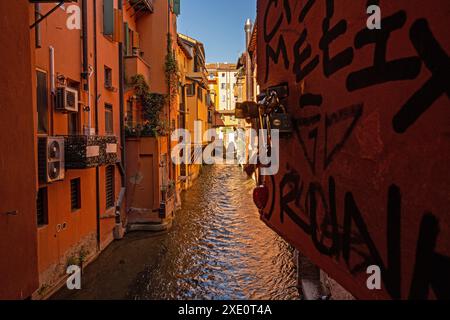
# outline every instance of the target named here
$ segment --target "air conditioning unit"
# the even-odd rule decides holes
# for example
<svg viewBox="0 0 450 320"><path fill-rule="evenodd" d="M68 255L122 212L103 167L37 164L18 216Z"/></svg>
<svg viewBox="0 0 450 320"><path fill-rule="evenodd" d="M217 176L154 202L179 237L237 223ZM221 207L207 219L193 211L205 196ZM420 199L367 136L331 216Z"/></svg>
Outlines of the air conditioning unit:
<svg viewBox="0 0 450 320"><path fill-rule="evenodd" d="M63 180L65 175L65 162L64 137L43 137L38 139L38 163L39 179L40 183L50 183L58 181Z"/></svg>
<svg viewBox="0 0 450 320"><path fill-rule="evenodd" d="M66 87L59 87L58 89L57 87L56 98L56 102L55 106L57 111L68 112L78 112L79 109L78 92L76 89L74 89Z"/></svg>

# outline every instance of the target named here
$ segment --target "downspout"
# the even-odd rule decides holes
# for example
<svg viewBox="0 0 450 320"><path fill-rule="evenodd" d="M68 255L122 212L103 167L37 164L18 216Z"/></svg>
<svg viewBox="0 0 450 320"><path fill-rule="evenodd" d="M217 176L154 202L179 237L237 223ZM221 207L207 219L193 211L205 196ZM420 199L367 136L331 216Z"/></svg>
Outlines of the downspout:
<svg viewBox="0 0 450 320"><path fill-rule="evenodd" d="M35 29L35 47L37 48L41 48L41 33L40 24L36 24ZM37 3L35 5L35 21L37 21L41 18L40 11L40 5L41 4Z"/></svg>
<svg viewBox="0 0 450 320"><path fill-rule="evenodd" d="M54 106L55 102L56 86L55 64L55 50L53 46L49 46L49 62L50 84L50 89L51 99L50 103L52 107L51 109L50 116L50 120L51 122L50 125L51 128L50 131L52 135L54 132Z"/></svg>
<svg viewBox="0 0 450 320"><path fill-rule="evenodd" d="M90 83L93 72L89 70L88 51L88 17L87 0L82 0L82 28L83 48L83 53L82 51L83 58L83 67L82 76L84 83L83 89L87 92L88 96L88 123L86 132L83 134L91 135L92 120L91 119L91 88Z"/></svg>
<svg viewBox="0 0 450 320"><path fill-rule="evenodd" d="M84 91L89 91L88 80L89 69L88 64L88 37L87 4L87 0L82 0L82 28L83 50L83 68L82 77L85 81L84 86Z"/></svg>
<svg viewBox="0 0 450 320"><path fill-rule="evenodd" d="M99 135L99 124L98 120L99 116L98 107L98 75L97 71L98 61L97 52L98 48L97 37L97 0L93 0L94 10L93 8L94 24L94 60L95 78L95 82L94 86L95 90L95 125L96 135ZM101 213L100 210L100 193L99 195L100 187L100 170L98 166L96 168L96 207L97 215L96 213L97 233L97 247L100 252L101 247L100 226L100 217Z"/></svg>
<svg viewBox="0 0 450 320"><path fill-rule="evenodd" d="M172 170L171 147L172 142L171 141L172 129L171 112L172 94L171 89L172 91L170 78L168 76L168 89L169 93L168 98L169 103L168 104L169 131L168 140L168 153L169 179L170 179L174 178ZM171 41L167 41L167 54L172 54L172 48L168 46L172 44L172 37L170 27L170 23L171 11L170 4L168 1L168 24L167 22L168 31L167 35L170 40Z"/></svg>
<svg viewBox="0 0 450 320"><path fill-rule="evenodd" d="M121 150L121 165L120 169L122 189L117 206L116 219L116 225L120 228L122 227L121 212L121 207L123 204L123 198L125 194L126 182L126 152L125 148L126 142L124 122L124 81L125 77L124 70L124 59L123 44L122 39L119 43L119 95L120 103L119 101L120 109L120 128ZM118 0L118 9L121 10L123 9L123 4L121 0Z"/></svg>

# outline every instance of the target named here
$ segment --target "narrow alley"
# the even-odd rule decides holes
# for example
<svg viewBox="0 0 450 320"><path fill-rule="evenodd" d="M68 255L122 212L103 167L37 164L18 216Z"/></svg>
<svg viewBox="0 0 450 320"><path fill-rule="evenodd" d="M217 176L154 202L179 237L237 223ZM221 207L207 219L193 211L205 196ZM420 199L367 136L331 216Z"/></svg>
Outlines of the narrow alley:
<svg viewBox="0 0 450 320"><path fill-rule="evenodd" d="M82 276L82 290L69 291L65 287L51 298L56 299L184 299L188 300L195 299L219 300L228 299L265 299L285 300L298 299L299 295L296 286L296 273L294 261L294 250L260 220L258 211L255 207L251 196L254 184L238 166L207 166L193 188L182 194L183 210L178 211L174 226L169 232L155 235L144 233L131 233L121 241L115 242L93 263L87 267Z"/></svg>

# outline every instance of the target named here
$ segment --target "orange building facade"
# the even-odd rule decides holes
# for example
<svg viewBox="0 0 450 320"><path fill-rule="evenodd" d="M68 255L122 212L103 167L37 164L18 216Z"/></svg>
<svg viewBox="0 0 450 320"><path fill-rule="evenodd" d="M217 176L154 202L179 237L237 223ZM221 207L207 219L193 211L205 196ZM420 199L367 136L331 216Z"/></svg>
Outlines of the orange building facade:
<svg viewBox="0 0 450 320"><path fill-rule="evenodd" d="M114 240L123 237L124 230L130 225L132 208L148 210L162 219L174 212L175 198L171 182L177 179L177 167L170 164L170 132L179 125L178 95L174 94L167 98L158 115L161 122L166 124L156 136L138 138L127 135L129 127L145 123L143 108L132 80L134 76L142 75L152 94L167 96L171 89L166 73L168 53L176 48L176 19L180 6L180 1L86 0L61 4L20 0L8 4L1 2L1 11L11 13L0 22L3 29L9 32L1 34L1 43L11 44L11 50L2 52L1 74L2 80L0 118L2 129L10 133L1 137L0 144L5 152L1 154L0 219L2 260L0 264L0 299L44 299L65 283L67 267L71 265L85 266ZM142 166L150 177L143 185L136 185Z"/></svg>
<svg viewBox="0 0 450 320"><path fill-rule="evenodd" d="M178 102L178 86L176 68L171 69L167 66L176 64L175 60L177 17L179 13L179 4L172 1L152 1L150 6L139 8L130 1L124 5L125 37L124 35L125 87L124 99L126 107L124 122L126 127L127 183L128 230L158 231L170 228L176 207L178 169L171 163L170 150L175 145L170 143L170 134L177 127L179 119Z"/></svg>
<svg viewBox="0 0 450 320"><path fill-rule="evenodd" d="M185 101L183 105L185 126L191 136L191 146L190 159L185 159L189 162L182 170L183 189L189 189L201 173L202 165L201 159L202 155L200 151L206 146L208 142L205 135L206 131L212 127L213 103L211 99L207 76L205 52L204 45L199 41L183 34L178 34L178 45L184 59L179 59L184 61L183 72L182 95Z"/></svg>
<svg viewBox="0 0 450 320"><path fill-rule="evenodd" d="M40 290L37 296L45 296L64 276L68 265L85 263L94 257L113 240L113 232L117 223L116 208L122 188L120 151L123 147L120 137L120 83L118 30L121 22L112 23L118 16L119 1L81 1L79 5L67 3L32 29L32 39L35 49L34 69L36 80L36 100L38 112L35 131L37 142L38 181L37 190L38 263ZM52 139L59 143L57 152L65 155L55 176L49 177L50 165L48 160ZM81 15L81 29L70 30L67 25L71 12L77 12L77 7ZM35 11L42 15L51 10L55 4L35 5ZM47 165L47 170L39 169Z"/></svg>

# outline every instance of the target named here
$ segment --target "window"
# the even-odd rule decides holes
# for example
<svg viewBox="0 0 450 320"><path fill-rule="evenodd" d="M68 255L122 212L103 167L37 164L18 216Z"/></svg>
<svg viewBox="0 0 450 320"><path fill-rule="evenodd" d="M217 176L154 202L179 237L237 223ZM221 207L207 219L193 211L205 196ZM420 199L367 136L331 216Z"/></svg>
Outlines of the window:
<svg viewBox="0 0 450 320"><path fill-rule="evenodd" d="M71 208L72 212L76 211L80 209L81 209L81 182L80 178L76 178L78 179L71 180L71 185L70 183L71 191Z"/></svg>
<svg viewBox="0 0 450 320"><path fill-rule="evenodd" d="M224 90L226 89L226 83L222 83L221 85L221 89Z"/></svg>
<svg viewBox="0 0 450 320"><path fill-rule="evenodd" d="M222 73L222 77L225 77L227 75L224 73Z"/></svg>
<svg viewBox="0 0 450 320"><path fill-rule="evenodd" d="M173 0L173 4L172 9L173 7L173 13L178 16L180 15L181 11L181 7L180 0Z"/></svg>
<svg viewBox="0 0 450 320"><path fill-rule="evenodd" d="M113 117L113 109L112 105L109 104L105 104L105 133L108 135L112 135L114 134Z"/></svg>
<svg viewBox="0 0 450 320"><path fill-rule="evenodd" d="M213 123L213 116L211 111L209 109L208 112L208 123L211 124Z"/></svg>
<svg viewBox="0 0 450 320"><path fill-rule="evenodd" d="M106 66L104 68L104 84L105 88L112 88L112 69Z"/></svg>
<svg viewBox="0 0 450 320"><path fill-rule="evenodd" d="M37 195L37 201L36 205L37 211L37 224L39 228L48 224L48 205L47 188L40 188Z"/></svg>
<svg viewBox="0 0 450 320"><path fill-rule="evenodd" d="M48 96L47 75L45 72L37 71L37 102L38 124L38 133L48 133Z"/></svg>
<svg viewBox="0 0 450 320"><path fill-rule="evenodd" d="M114 0L104 0L103 3L103 32L105 36L112 36L114 32Z"/></svg>
<svg viewBox="0 0 450 320"><path fill-rule="evenodd" d="M106 187L106 209L114 208L115 204L115 167L113 166L109 166L107 167L106 168L106 179L105 183Z"/></svg>
<svg viewBox="0 0 450 320"><path fill-rule="evenodd" d="M203 101L203 90L199 87L197 92L197 96L200 101Z"/></svg>
<svg viewBox="0 0 450 320"><path fill-rule="evenodd" d="M224 95L222 95L222 102L226 102L226 96Z"/></svg>
<svg viewBox="0 0 450 320"><path fill-rule="evenodd" d="M191 97L195 95L195 84L188 84L187 87L187 93L186 91L187 96Z"/></svg>

